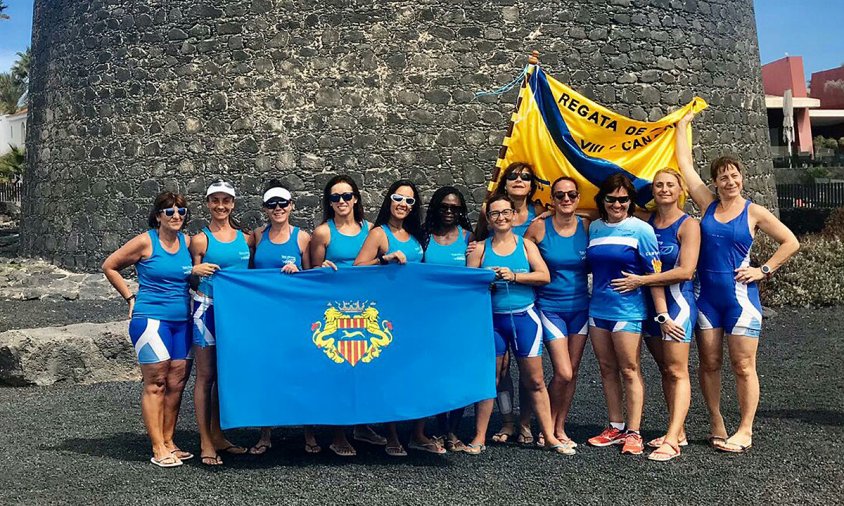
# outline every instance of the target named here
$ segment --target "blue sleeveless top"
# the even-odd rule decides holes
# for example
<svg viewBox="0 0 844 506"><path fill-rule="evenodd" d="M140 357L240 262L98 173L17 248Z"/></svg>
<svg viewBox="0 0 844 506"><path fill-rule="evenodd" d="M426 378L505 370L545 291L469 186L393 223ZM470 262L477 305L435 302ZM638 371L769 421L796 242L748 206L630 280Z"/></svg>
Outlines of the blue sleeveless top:
<svg viewBox="0 0 844 506"><path fill-rule="evenodd" d="M138 317L170 321L188 321L190 312L189 305L188 282L192 268L192 261L183 233L178 233L179 250L173 254L167 251L161 246L157 230L148 230L152 245L152 252L151 256L136 263L135 267L138 275L139 287L133 312L133 317Z"/></svg>
<svg viewBox="0 0 844 506"><path fill-rule="evenodd" d="M287 264L294 263L300 271L302 269L302 257L298 242L299 227L292 227L288 240L283 243L274 243L270 240L269 233L271 227L268 225L262 234L262 238L256 248L253 262L255 269L272 268L280 268Z"/></svg>
<svg viewBox="0 0 844 506"><path fill-rule="evenodd" d="M707 208L701 221L701 228L702 244L697 268L700 274L711 273L728 273L733 277L735 269L749 265L750 259L750 250L753 242L753 238L750 233L748 221L748 209L751 202L746 200L743 211L735 218L726 223L722 223L715 219L714 214L719 201L715 200Z"/></svg>
<svg viewBox="0 0 844 506"><path fill-rule="evenodd" d="M524 223L518 225L514 225L512 228L513 233L523 238L532 221L536 217L535 206L530 202L526 203L528 210L528 215Z"/></svg>
<svg viewBox="0 0 844 506"><path fill-rule="evenodd" d="M236 237L233 241L227 242L222 242L216 239L208 227L201 229L207 237L208 245L202 262L217 264L222 269L247 269L249 264L250 252L248 244L242 232L238 230ZM212 276L202 277L199 286L199 291L203 294L209 297L213 297Z"/></svg>
<svg viewBox="0 0 844 506"><path fill-rule="evenodd" d="M527 310L533 305L535 297L533 287L527 285L499 280L494 282L495 290L492 294L493 313L513 313ZM524 245L524 238L516 235L516 248L512 253L506 256L499 255L493 250L491 237L486 240L484 253L481 268L502 267L508 267L513 273L526 273L531 271Z"/></svg>
<svg viewBox="0 0 844 506"><path fill-rule="evenodd" d="M678 238L679 230L681 226L690 215L684 214L672 224L664 228L657 228L654 224L654 220L656 215L654 212L647 222L652 226L656 235L659 247L660 259L662 266L662 271L666 271L674 268L678 266L680 257L680 242ZM693 293L693 281L690 280L677 283L678 287L682 292ZM675 285L665 287L667 291Z"/></svg>
<svg viewBox="0 0 844 506"><path fill-rule="evenodd" d="M443 245L437 242L432 235L429 238L427 248L424 254L424 262L430 264L460 266L466 266L466 251L468 244L469 233L458 225L458 236L455 241L447 245Z"/></svg>
<svg viewBox="0 0 844 506"><path fill-rule="evenodd" d="M325 253L325 259L330 261L339 267L342 266L352 266L367 236L369 229L368 223L364 220L361 224L361 230L357 235L351 236L343 234L337 229L333 219L329 219L327 222L330 232L330 238Z"/></svg>
<svg viewBox="0 0 844 506"><path fill-rule="evenodd" d="M588 245L588 236L582 221L580 217L576 217L577 223L574 234L569 237L562 237L554 228L552 216L544 219L545 225L545 236L538 245L539 250L549 269L551 280L549 284L536 288L537 298L541 308L556 312L570 312L586 310L589 306L589 299L587 278L588 268L586 257L586 252Z"/></svg>
<svg viewBox="0 0 844 506"><path fill-rule="evenodd" d="M403 242L397 239L391 231L388 225L385 224L380 226L384 231L388 240L388 253L399 251L402 251L405 255L408 263L415 263L422 262L424 254L422 247L416 238L411 235L409 239Z"/></svg>

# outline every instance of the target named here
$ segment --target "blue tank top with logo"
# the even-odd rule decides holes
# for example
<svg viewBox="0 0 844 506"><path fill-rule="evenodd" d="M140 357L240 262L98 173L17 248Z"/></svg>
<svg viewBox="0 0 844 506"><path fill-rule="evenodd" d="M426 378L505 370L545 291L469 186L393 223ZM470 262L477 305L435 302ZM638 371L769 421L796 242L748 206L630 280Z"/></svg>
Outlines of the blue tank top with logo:
<svg viewBox="0 0 844 506"><path fill-rule="evenodd" d="M407 241L401 241L397 239L390 229L388 225L385 224L380 226L384 231L388 240L388 253L399 251L404 253L408 263L415 263L422 262L424 254L423 249L421 245L416 238L411 235Z"/></svg>
<svg viewBox="0 0 844 506"><path fill-rule="evenodd" d="M208 242L205 254L203 258L203 263L212 263L217 265L222 269L247 269L249 264L250 252L248 244L242 232L238 230L235 239L229 242L223 242L216 239L208 227L202 229L205 234ZM213 297L213 275L201 278L199 289L201 293L209 297Z"/></svg>
<svg viewBox="0 0 844 506"><path fill-rule="evenodd" d="M302 257L298 242L299 227L291 227L290 235L287 241L283 243L275 243L270 240L269 232L271 227L268 225L262 234L262 238L256 247L253 263L256 269L273 268L280 268L287 264L295 264L298 269L302 271Z"/></svg>
<svg viewBox="0 0 844 506"><path fill-rule="evenodd" d="M493 313L513 313L527 310L533 305L535 298L534 288L528 285L500 280L494 282L495 289L492 295ZM493 249L491 236L485 242L485 248L481 268L499 267L506 267L515 273L530 273L530 266L524 244L524 239L516 234L516 246L513 252L506 256L498 255Z"/></svg>
<svg viewBox="0 0 844 506"><path fill-rule="evenodd" d="M437 242L432 235L429 238L427 247L424 254L424 263L442 265L465 266L466 262L466 251L468 244L469 233L458 225L458 237L451 243L447 245L443 245Z"/></svg>
<svg viewBox="0 0 844 506"><path fill-rule="evenodd" d="M654 225L654 221L656 214L655 213L650 218L648 222L653 228L657 238L662 269L664 271L676 268L679 264L681 244L678 238L679 230L684 221L690 217L685 213L673 223L667 227L663 228L658 228ZM693 293L694 289L694 282L690 280L677 283L678 287L682 292Z"/></svg>
<svg viewBox="0 0 844 506"><path fill-rule="evenodd" d="M568 237L561 236L554 227L552 216L544 219L545 225L545 236L537 246L550 271L550 283L536 289L538 303L542 309L557 312L570 312L586 310L589 306L588 281L587 282L588 266L586 258L586 252L588 245L588 237L581 218L577 217L577 223L574 234Z"/></svg>
<svg viewBox="0 0 844 506"><path fill-rule="evenodd" d="M151 256L138 262L135 267L138 275L139 287L132 317L138 317L169 321L185 321L189 319L190 310L189 305L188 283L192 267L191 257L183 233L178 233L178 250L173 253L166 251L161 244L157 230L149 230L148 234L152 244L152 252Z"/></svg>
<svg viewBox="0 0 844 506"><path fill-rule="evenodd" d="M331 261L338 267L345 266L352 266L367 236L369 229L368 223L364 220L361 224L361 230L357 235L351 236L343 234L338 230L332 218L327 221L330 232L329 244L326 248L325 255L325 259Z"/></svg>

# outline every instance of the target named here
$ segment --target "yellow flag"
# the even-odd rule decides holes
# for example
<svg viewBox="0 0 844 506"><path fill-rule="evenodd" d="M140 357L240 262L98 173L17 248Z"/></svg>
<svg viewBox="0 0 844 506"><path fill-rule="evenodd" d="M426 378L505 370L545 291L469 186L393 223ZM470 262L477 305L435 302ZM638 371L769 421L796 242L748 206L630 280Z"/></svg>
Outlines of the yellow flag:
<svg viewBox="0 0 844 506"><path fill-rule="evenodd" d="M637 190L637 204L644 207L652 201L651 182L656 171L666 167L678 168L674 154L675 132L674 124L689 111L699 112L707 107L706 101L697 97L687 105L655 122L645 122L634 120L614 112L592 101L544 73L538 65L531 65L520 93L517 109L512 116L512 123L496 165L497 170L489 186L490 191L494 190L504 169L513 162L527 162L534 166L539 187L533 198L544 204L550 203L550 184L560 176L571 176L577 181L581 192L581 208L595 208L594 197L601 182L611 175L620 172L628 176ZM686 133L691 143L691 127Z"/></svg>

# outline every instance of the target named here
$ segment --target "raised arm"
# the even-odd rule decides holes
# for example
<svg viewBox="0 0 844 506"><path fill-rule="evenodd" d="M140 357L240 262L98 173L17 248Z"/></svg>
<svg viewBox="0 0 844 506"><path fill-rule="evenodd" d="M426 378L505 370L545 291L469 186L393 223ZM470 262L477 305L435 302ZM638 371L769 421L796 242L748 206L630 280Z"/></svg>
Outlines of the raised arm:
<svg viewBox="0 0 844 506"><path fill-rule="evenodd" d="M689 194L702 212L716 199L695 169L691 148L688 139L688 127L694 117L694 113L690 112L675 124L676 129L675 136L675 156L677 160L680 171L689 189Z"/></svg>

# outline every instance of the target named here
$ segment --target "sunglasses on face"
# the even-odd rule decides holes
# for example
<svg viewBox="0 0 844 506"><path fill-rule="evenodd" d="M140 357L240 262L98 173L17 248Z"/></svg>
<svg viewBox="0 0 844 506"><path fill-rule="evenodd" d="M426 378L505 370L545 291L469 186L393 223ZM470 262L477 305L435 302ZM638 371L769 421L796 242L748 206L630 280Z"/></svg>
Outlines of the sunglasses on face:
<svg viewBox="0 0 844 506"><path fill-rule="evenodd" d="M507 181L514 181L520 179L523 181L528 182L533 180L533 175L528 173L523 172L521 173L510 173L507 177Z"/></svg>
<svg viewBox="0 0 844 506"><path fill-rule="evenodd" d="M462 212L461 206L457 205L445 204L440 204L440 213L445 214L461 214Z"/></svg>
<svg viewBox="0 0 844 506"><path fill-rule="evenodd" d="M397 194L392 194L390 198L393 202L400 203L405 202L409 206L413 206L415 203L415 198Z"/></svg>
<svg viewBox="0 0 844 506"><path fill-rule="evenodd" d="M579 196L579 191L572 191L564 192L560 191L553 194L555 199L561 201L568 197L568 199L572 201L576 200Z"/></svg>
<svg viewBox="0 0 844 506"><path fill-rule="evenodd" d="M354 197L354 193L350 192L346 192L341 194L339 193L332 193L329 198L332 203L338 203L342 200L346 202L351 201Z"/></svg>
<svg viewBox="0 0 844 506"><path fill-rule="evenodd" d="M276 209L278 208L285 209L289 206L290 202L289 200L277 199L271 199L263 204L264 207L268 209Z"/></svg>
<svg viewBox="0 0 844 506"><path fill-rule="evenodd" d="M157 212L162 213L167 217L173 217L177 211L180 216L184 217L187 212L187 208L181 207L176 209L172 208L162 209Z"/></svg>
<svg viewBox="0 0 844 506"><path fill-rule="evenodd" d="M510 217L514 214L514 209L505 209L500 211L491 211L487 213L490 220L497 220L500 216L505 218Z"/></svg>
<svg viewBox="0 0 844 506"><path fill-rule="evenodd" d="M613 204L617 202L621 204L626 204L630 201L630 197L628 196L617 196L619 197L613 196L608 195L604 197L605 202L609 204Z"/></svg>

